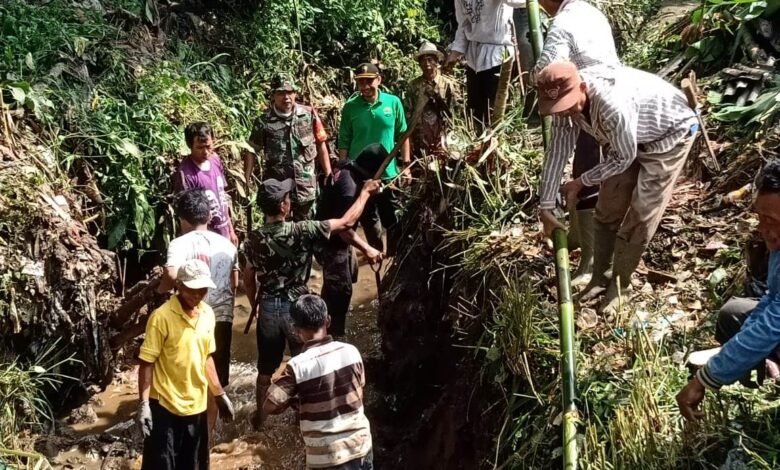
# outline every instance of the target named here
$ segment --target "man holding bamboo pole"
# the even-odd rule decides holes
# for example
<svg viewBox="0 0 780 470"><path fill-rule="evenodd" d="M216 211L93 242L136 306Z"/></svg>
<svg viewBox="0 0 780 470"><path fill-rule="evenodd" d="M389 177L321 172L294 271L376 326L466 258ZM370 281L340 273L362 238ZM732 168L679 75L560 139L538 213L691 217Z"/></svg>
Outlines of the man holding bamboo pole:
<svg viewBox="0 0 780 470"><path fill-rule="evenodd" d="M595 208L594 227L595 239L593 278L582 293L581 301L594 299L604 293L600 309L602 313L613 313L620 305L621 298L631 287L630 279L659 224L691 147L698 127L696 116L681 91L654 75L626 67L620 67L602 77L579 73L575 65L569 62L559 62L546 66L537 77L540 111L543 115L553 115L553 144L547 149L546 160L565 160L574 150L578 133L583 130L594 136L602 145L609 147L604 161L562 186L566 200L575 199L584 187L600 186L600 196ZM549 179L555 179L550 165L546 165L542 177L543 187ZM543 194L541 203L545 208L554 203L554 194ZM613 273L610 279L607 274L611 267Z"/></svg>
<svg viewBox="0 0 780 470"><path fill-rule="evenodd" d="M553 18L541 55L534 68L534 77L551 62L570 61L580 70L590 67L616 67L620 65L616 51L610 25L602 12L584 0L540 0L540 5ZM572 287L583 286L590 282L593 266L593 219L598 196L598 185L582 189L573 201L565 201L570 204L571 230L581 249L581 255L578 267L572 278ZM553 227L560 225L552 212L554 208L554 197L558 190L563 172L570 155L556 154L545 160L545 171L549 176L541 190L545 204L540 206L540 218L545 227L545 233L551 233ZM580 130L576 141L572 173L574 179L599 164L602 151L597 140L587 132ZM556 132L552 139L561 139L564 134ZM561 142L552 142L557 146Z"/></svg>

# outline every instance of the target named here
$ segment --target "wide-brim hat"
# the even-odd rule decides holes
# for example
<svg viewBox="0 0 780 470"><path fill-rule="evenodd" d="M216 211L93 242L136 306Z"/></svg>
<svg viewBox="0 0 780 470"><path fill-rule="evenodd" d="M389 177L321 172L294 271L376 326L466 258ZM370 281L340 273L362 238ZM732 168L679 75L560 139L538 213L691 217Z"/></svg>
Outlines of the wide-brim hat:
<svg viewBox="0 0 780 470"><path fill-rule="evenodd" d="M435 55L438 61L442 61L444 58L444 54L438 50L438 48L432 43L428 41L424 41L420 47L415 55L416 60L426 55Z"/></svg>
<svg viewBox="0 0 780 470"><path fill-rule="evenodd" d="M539 74L536 81L537 85L539 100L539 110L541 115L549 115L558 113L566 110L572 107L577 101L580 95L578 93L582 80L576 67L572 62L556 62L545 67Z"/></svg>

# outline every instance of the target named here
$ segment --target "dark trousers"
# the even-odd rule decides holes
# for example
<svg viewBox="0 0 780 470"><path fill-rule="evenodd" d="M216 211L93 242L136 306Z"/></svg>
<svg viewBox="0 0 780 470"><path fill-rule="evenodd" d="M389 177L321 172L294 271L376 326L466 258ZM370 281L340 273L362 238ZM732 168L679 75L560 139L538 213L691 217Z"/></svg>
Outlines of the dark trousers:
<svg viewBox="0 0 780 470"><path fill-rule="evenodd" d="M152 414L152 434L144 440L142 470L209 470L208 428L206 412L190 416L179 416L170 412L160 405L157 400L150 400L150 407Z"/></svg>
<svg viewBox="0 0 780 470"><path fill-rule="evenodd" d="M216 371L222 386L225 387L229 384L229 380L232 334L232 322L216 321L214 332L216 350L212 355L215 365Z"/></svg>
<svg viewBox="0 0 780 470"><path fill-rule="evenodd" d="M581 130L579 133L575 149L572 173L575 179L596 166L600 163L601 155L601 148L598 142L593 136L586 132ZM598 200L599 185L589 187L585 187L579 192L578 197L577 210L594 209Z"/></svg>
<svg viewBox="0 0 780 470"><path fill-rule="evenodd" d="M385 188L382 193L376 195L369 199L365 206L363 213L360 219L360 223L364 230L366 241L374 248L380 251L384 251L388 256L393 256L397 247L399 236L397 224L398 221L396 211L398 208L398 198L397 191L390 188ZM387 233L387 239L388 243L387 250L384 250L381 236L383 226Z"/></svg>
<svg viewBox="0 0 780 470"><path fill-rule="evenodd" d="M475 71L469 67L466 68L467 105L473 116L477 120L486 125L490 124L490 118L496 94L498 88L499 76L501 66L499 65L490 69L479 72Z"/></svg>
<svg viewBox="0 0 780 470"><path fill-rule="evenodd" d="M738 333L742 326L758 304L759 300L755 298L742 298L736 297L728 300L720 309L716 325L715 338L722 345ZM768 357L780 363L780 346Z"/></svg>
<svg viewBox="0 0 780 470"><path fill-rule="evenodd" d="M323 267L323 283L321 295L327 306L331 321L329 333L334 336L339 337L345 335L346 319L350 305L353 286L352 249L348 246L342 246L329 245L322 259Z"/></svg>
<svg viewBox="0 0 780 470"><path fill-rule="evenodd" d="M270 296L259 299L258 318L256 332L256 338L258 354L257 366L259 375L272 375L281 364L284 356L285 345L289 346L290 351L293 356L297 355L302 349L302 342L300 338L295 332L292 320L290 316L290 300Z"/></svg>
<svg viewBox="0 0 780 470"><path fill-rule="evenodd" d="M366 456L362 458L349 461L340 465L325 468L328 470L374 470L373 461L373 451L369 451L369 452Z"/></svg>

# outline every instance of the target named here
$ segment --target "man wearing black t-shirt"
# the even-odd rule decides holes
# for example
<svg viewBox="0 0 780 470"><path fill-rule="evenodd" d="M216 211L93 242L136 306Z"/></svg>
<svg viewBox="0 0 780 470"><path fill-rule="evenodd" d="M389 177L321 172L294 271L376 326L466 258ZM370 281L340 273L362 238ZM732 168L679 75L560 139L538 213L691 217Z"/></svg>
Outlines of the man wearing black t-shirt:
<svg viewBox="0 0 780 470"><path fill-rule="evenodd" d="M351 302L353 277L357 274L353 263L351 245L362 251L371 264L382 261L383 254L372 247L352 229L330 238L320 261L323 267L323 283L321 296L326 302L331 319L329 333L336 338L345 334L346 316ZM321 197L317 219L324 220L339 218L349 209L360 192L364 181L372 178L387 155L386 149L381 144L374 144L366 147L354 161L348 162L333 172L333 184L324 187Z"/></svg>

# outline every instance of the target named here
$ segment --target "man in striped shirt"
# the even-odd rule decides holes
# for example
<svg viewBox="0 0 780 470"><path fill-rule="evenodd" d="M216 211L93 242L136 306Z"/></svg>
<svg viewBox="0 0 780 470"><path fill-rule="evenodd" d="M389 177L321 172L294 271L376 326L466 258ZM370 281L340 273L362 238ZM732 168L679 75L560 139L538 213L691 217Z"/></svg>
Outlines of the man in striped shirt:
<svg viewBox="0 0 780 470"><path fill-rule="evenodd" d="M263 407L266 413L278 415L290 406L293 399L298 398L301 431L306 447L306 468L323 468L343 470L372 470L372 442L369 423L363 411L363 388L365 384L365 375L361 355L354 346L333 340L327 333L330 321L325 302L317 295L303 295L293 305L290 311L297 332L304 343L303 352L290 359L283 373L269 388Z"/></svg>
<svg viewBox="0 0 780 470"><path fill-rule="evenodd" d="M619 305L619 293L630 289L630 277L638 265L645 248L656 231L692 144L697 127L696 117L682 92L652 74L625 67L621 67L598 78L585 72L581 75L572 63L553 63L540 72L537 82L541 114L553 115L553 138L546 154L542 177L541 210L549 211L555 207L555 195L567 158L574 148L578 131L583 130L594 136L602 146L608 146L605 161L567 183L561 189L567 200L577 195L583 188L600 185L600 194L594 219L595 244L593 277L581 296L581 300L591 300L606 291L601 307L603 313L614 311ZM543 218L548 236L559 222ZM613 271L612 280L606 276L611 263Z"/></svg>
<svg viewBox="0 0 780 470"><path fill-rule="evenodd" d="M563 61L571 61L580 70L590 67L618 67L620 63L616 51L610 25L602 12L584 0L540 0L540 4L553 19L545 41L542 53L533 70L535 78L548 64ZM590 281L593 265L593 221L594 211L598 198L598 185L581 189L575 201L566 201L571 205L576 204L576 213L572 213L570 232L578 242L581 250L580 262L572 278L572 286L583 286ZM585 131L579 131L575 147L572 172L574 179L599 164L602 152L597 140ZM543 211L541 216L554 218L550 211Z"/></svg>

